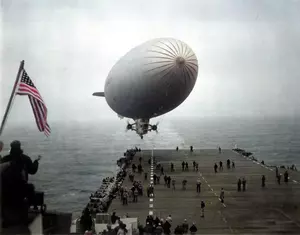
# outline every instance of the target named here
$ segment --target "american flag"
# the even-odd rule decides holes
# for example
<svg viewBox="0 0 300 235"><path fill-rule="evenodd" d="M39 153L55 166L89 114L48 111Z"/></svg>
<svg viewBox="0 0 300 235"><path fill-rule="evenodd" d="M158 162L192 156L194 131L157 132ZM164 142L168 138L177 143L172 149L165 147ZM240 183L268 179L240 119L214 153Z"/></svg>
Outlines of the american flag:
<svg viewBox="0 0 300 235"><path fill-rule="evenodd" d="M47 108L39 92L28 75L24 69L23 68L21 80L18 86L16 93L18 95L27 95L29 99L35 118L37 126L40 132L44 132L46 136L50 135L51 131L50 127L47 122Z"/></svg>

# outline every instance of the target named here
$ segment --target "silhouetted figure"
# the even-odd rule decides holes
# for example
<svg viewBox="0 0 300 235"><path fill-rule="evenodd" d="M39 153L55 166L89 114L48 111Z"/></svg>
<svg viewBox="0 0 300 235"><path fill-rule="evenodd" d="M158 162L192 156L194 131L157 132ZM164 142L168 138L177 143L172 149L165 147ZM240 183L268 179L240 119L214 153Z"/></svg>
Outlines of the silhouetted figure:
<svg viewBox="0 0 300 235"><path fill-rule="evenodd" d="M35 195L34 184L28 184L28 174L34 174L37 172L39 163L37 162L41 159L40 155L33 163L27 155L23 154L20 141L16 141L11 142L11 147L10 154L6 156L1 159L1 165L4 164L8 166L6 169L1 171L1 192L2 218L3 226L7 227L11 225L16 225L22 223L27 223L28 209L30 205L34 205L36 210L35 200L34 199Z"/></svg>
<svg viewBox="0 0 300 235"><path fill-rule="evenodd" d="M243 191L247 190L246 189L246 180L243 176L242 184L243 188Z"/></svg>
<svg viewBox="0 0 300 235"><path fill-rule="evenodd" d="M193 152L193 146L190 146L190 152Z"/></svg>
<svg viewBox="0 0 300 235"><path fill-rule="evenodd" d="M225 189L221 188L220 197L221 203L224 203L225 193L224 194L224 190Z"/></svg>
<svg viewBox="0 0 300 235"><path fill-rule="evenodd" d="M230 163L231 163L229 159L227 161L227 168L230 169Z"/></svg>
<svg viewBox="0 0 300 235"><path fill-rule="evenodd" d="M161 175L164 175L164 168L162 166L160 170L161 170Z"/></svg>
<svg viewBox="0 0 300 235"><path fill-rule="evenodd" d="M144 179L147 180L148 173L146 171L144 174Z"/></svg>
<svg viewBox="0 0 300 235"><path fill-rule="evenodd" d="M186 162L185 165L185 169L187 172L189 168L188 167L188 162Z"/></svg>
<svg viewBox="0 0 300 235"><path fill-rule="evenodd" d="M265 185L265 181L266 181L265 175L262 175L262 180L261 178L262 182L262 186L264 189Z"/></svg>
<svg viewBox="0 0 300 235"><path fill-rule="evenodd" d="M197 180L196 187L197 185L196 189L197 193L200 193L201 191L201 181L199 177Z"/></svg>
<svg viewBox="0 0 300 235"><path fill-rule="evenodd" d="M263 159L261 163L263 165L265 165L265 163Z"/></svg>
<svg viewBox="0 0 300 235"><path fill-rule="evenodd" d="M196 223L193 223L189 230L190 230L191 234L193 235L197 233L197 228L195 224Z"/></svg>
<svg viewBox="0 0 300 235"><path fill-rule="evenodd" d="M221 160L219 163L219 168L221 172L223 169L223 162Z"/></svg>
<svg viewBox="0 0 300 235"><path fill-rule="evenodd" d="M217 173L217 171L218 167L216 163L215 162L214 168L214 172Z"/></svg>
<svg viewBox="0 0 300 235"><path fill-rule="evenodd" d="M185 163L183 160L182 165L182 171L184 171Z"/></svg>
<svg viewBox="0 0 300 235"><path fill-rule="evenodd" d="M288 183L289 177L288 171L285 171L284 176L284 182L287 183Z"/></svg>
<svg viewBox="0 0 300 235"><path fill-rule="evenodd" d="M221 154L221 150L222 152L221 147L219 147L218 150L219 150L219 154Z"/></svg>
<svg viewBox="0 0 300 235"><path fill-rule="evenodd" d="M88 230L90 231L92 229L93 221L88 208L85 208L82 215L80 219L81 230L82 232Z"/></svg>
<svg viewBox="0 0 300 235"><path fill-rule="evenodd" d="M174 172L174 165L175 164L171 163L171 172Z"/></svg>
<svg viewBox="0 0 300 235"><path fill-rule="evenodd" d="M177 152L179 149L177 145L176 150Z"/></svg>
<svg viewBox="0 0 300 235"><path fill-rule="evenodd" d="M201 201L201 217L204 217L204 211L205 205L204 201Z"/></svg>
<svg viewBox="0 0 300 235"><path fill-rule="evenodd" d="M234 169L235 168L235 164L233 160L232 162L232 168Z"/></svg>
<svg viewBox="0 0 300 235"><path fill-rule="evenodd" d="M279 170L277 166L276 166L275 170L275 174L276 178L277 178L279 174Z"/></svg>
<svg viewBox="0 0 300 235"><path fill-rule="evenodd" d="M281 182L281 174L279 173L277 177L277 182L280 186Z"/></svg>
<svg viewBox="0 0 300 235"><path fill-rule="evenodd" d="M240 178L239 177L237 184L238 189L239 193L241 190L241 186L242 182Z"/></svg>

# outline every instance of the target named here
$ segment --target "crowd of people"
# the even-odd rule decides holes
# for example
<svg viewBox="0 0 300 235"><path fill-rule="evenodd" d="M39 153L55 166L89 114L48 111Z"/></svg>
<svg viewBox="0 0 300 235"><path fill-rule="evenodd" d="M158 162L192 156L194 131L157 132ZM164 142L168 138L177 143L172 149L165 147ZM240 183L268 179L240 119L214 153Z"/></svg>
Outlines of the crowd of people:
<svg viewBox="0 0 300 235"><path fill-rule="evenodd" d="M125 152L123 157L117 161L117 165L120 167L115 177L107 177L102 180L102 184L98 190L94 193L90 195L90 201L84 209L80 218L81 230L85 231L86 230L90 230L93 223L92 220L96 215L98 213L106 213L113 199L117 197L122 188L122 184L127 175L126 168L130 165L133 158L137 152L142 150L136 148L134 149L130 149Z"/></svg>

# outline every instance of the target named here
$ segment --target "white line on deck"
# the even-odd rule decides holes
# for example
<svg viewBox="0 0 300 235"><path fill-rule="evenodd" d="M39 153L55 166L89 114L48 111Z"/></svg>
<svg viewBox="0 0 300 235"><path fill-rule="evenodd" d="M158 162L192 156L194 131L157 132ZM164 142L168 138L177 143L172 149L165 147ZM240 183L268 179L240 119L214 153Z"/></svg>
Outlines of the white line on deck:
<svg viewBox="0 0 300 235"><path fill-rule="evenodd" d="M293 180L294 183L299 183L295 180Z"/></svg>
<svg viewBox="0 0 300 235"><path fill-rule="evenodd" d="M153 211L151 210L149 210L149 215L153 215Z"/></svg>
<svg viewBox="0 0 300 235"><path fill-rule="evenodd" d="M149 201L152 202L153 202L153 198L150 198Z"/></svg>
<svg viewBox="0 0 300 235"><path fill-rule="evenodd" d="M153 204L149 204L149 208L153 208Z"/></svg>

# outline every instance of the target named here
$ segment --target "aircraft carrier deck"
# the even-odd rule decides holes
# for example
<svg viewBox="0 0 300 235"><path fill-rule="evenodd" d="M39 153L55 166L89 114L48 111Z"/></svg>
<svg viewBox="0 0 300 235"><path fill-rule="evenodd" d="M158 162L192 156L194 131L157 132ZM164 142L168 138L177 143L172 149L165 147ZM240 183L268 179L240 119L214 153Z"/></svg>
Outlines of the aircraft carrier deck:
<svg viewBox="0 0 300 235"><path fill-rule="evenodd" d="M123 206L119 198L115 199L110 207L109 212L116 211L117 215L121 217L127 213L131 217L138 217L141 224L145 225L146 216L152 214L164 219L170 214L172 218L172 234L177 225L181 225L186 218L190 226L194 221L198 230L196 234L300 234L300 172L289 171L289 184L284 183L283 176L279 186L275 177L275 169L243 156L231 150L223 150L220 154L218 150L196 149L192 152L188 150L155 150L144 150L136 155L133 162L137 164L141 155L144 170L148 172L148 179L144 181L144 174L135 173L135 180L142 180L145 193L147 186L153 181L152 174L160 175L160 170L156 170L155 166L147 164L149 159L155 158L158 164L162 165L166 174L176 181L176 190L172 191L172 183L170 188L164 187L164 180L162 175L159 184L154 185L155 196L149 198L145 195L138 198L138 202L134 204L130 198L127 206ZM237 179L244 176L247 181L245 192L237 192ZM223 171L214 172L214 163L219 164L219 160L223 162ZM200 200L205 201L205 218L201 217ZM200 176L201 182L201 194L196 193L196 181ZM226 163L227 159L235 161L235 168L227 169ZM187 161L189 165L189 171L182 171L181 161ZM223 204L219 199L221 187L225 192L225 199ZM122 185L130 189L132 184L127 177ZM266 188L261 188L261 178L264 174L266 178ZM193 160L199 164L199 172L193 171ZM187 179L186 191L182 190L182 179ZM171 161L174 165L175 172L170 171ZM280 169L280 173L284 174L284 169Z"/></svg>

